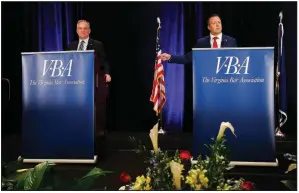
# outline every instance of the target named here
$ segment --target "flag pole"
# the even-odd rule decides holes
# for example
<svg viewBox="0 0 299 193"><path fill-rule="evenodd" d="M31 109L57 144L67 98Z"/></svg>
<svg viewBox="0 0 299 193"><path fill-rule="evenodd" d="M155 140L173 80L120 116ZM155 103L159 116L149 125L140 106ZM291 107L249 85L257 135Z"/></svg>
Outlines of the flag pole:
<svg viewBox="0 0 299 193"><path fill-rule="evenodd" d="M158 127L159 129L158 133L161 134L165 134L166 133L163 129L163 121L162 116L163 118L162 113L162 108L161 111L159 113L159 120L158 118L159 122L158 126L159 125ZM160 88L160 94L162 91L161 86ZM160 79L159 81L161 81ZM160 100L159 101L160 103Z"/></svg>
<svg viewBox="0 0 299 193"><path fill-rule="evenodd" d="M275 88L277 100L277 103L276 101L278 112L277 110L278 122L275 132L275 135L280 137L284 137L284 135L281 131L280 129L281 125L280 120L281 119L280 116L281 116L279 112L280 108L280 99L279 95L280 93L279 89L280 77L279 65L281 61L280 60L280 54L281 50L280 45L281 47L282 42L280 42L281 31L280 30L280 26L282 23L283 16L283 12L282 11L279 13L279 17L278 34L278 41L277 58L276 76L276 84Z"/></svg>
<svg viewBox="0 0 299 193"><path fill-rule="evenodd" d="M163 134L167 133L163 130L163 124L162 120L163 122L162 116L163 116L162 112L162 108L161 111L159 113L158 123L159 127L158 125L159 130L158 132L159 134ZM160 32L159 34L161 27L161 22L159 17L157 17L158 28L157 31L157 38L159 38ZM158 88L160 89L160 93L162 93L162 89L161 86ZM161 102L161 100L160 95L158 101ZM159 83L162 83L161 82L161 80L159 80ZM158 84L160 85L161 85L161 84Z"/></svg>

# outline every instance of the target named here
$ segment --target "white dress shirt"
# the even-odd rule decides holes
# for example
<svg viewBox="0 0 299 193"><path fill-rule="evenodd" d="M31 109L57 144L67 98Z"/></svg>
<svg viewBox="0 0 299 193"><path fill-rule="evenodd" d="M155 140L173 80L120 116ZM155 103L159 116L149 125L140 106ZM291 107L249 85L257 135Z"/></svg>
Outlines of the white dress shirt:
<svg viewBox="0 0 299 193"><path fill-rule="evenodd" d="M219 38L217 39L216 40L216 41L219 49L220 48L221 48L222 34L221 32L218 36L215 36L211 34L210 35L211 38L210 39L211 48L213 48L213 45L214 39L212 38L217 37Z"/></svg>
<svg viewBox="0 0 299 193"><path fill-rule="evenodd" d="M81 41L84 41L83 48L83 50L84 52L87 48L88 43L89 39L89 38L85 39L79 39L79 42L77 48L78 51L81 43Z"/></svg>

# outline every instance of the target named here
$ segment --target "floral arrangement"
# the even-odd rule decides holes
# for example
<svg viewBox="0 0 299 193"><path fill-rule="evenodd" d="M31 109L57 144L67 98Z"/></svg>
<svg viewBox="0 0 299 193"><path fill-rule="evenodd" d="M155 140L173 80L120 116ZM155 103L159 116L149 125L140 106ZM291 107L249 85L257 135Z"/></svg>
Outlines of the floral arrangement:
<svg viewBox="0 0 299 193"><path fill-rule="evenodd" d="M254 185L251 181L246 181L242 178L238 179L225 179L224 172L229 166L228 153L228 149L225 144L224 132L228 127L236 137L234 130L232 125L228 122L222 122L216 140L212 138L212 143L206 146L211 154L204 159L199 155L196 161L191 161L192 157L189 151L183 150L179 151L177 150L173 156L169 155L167 151L162 151L158 146L158 123L150 130L150 138L153 146L153 150L149 150L143 145L141 141L137 141L134 137L130 137L130 140L136 144L136 153L140 154L144 156L144 160L147 165L146 174L142 175L136 177L135 181L125 172L122 173L120 177L122 181L126 184L119 189L122 190L158 190L162 191L181 190L254 190Z"/></svg>

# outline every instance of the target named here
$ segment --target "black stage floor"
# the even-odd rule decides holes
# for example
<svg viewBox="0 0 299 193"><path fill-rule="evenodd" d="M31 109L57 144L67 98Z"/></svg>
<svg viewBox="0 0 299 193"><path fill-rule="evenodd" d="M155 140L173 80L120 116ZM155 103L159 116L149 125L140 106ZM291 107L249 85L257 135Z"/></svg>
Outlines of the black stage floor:
<svg viewBox="0 0 299 193"><path fill-rule="evenodd" d="M66 180L81 177L91 169L96 166L105 170L113 171L114 173L98 178L94 185L93 189L97 189L100 190L106 186L108 190L117 190L122 184L119 180L120 173L124 171L130 174L134 180L136 176L143 174L145 169L142 158L133 151L134 146L128 140L129 136L133 136L137 139L139 139L150 148L152 147L148 133L113 132L108 134L105 142L99 143L98 145L101 149L98 162L94 165L62 164L55 166L56 171L61 175L65 177ZM297 170L287 174L284 174L290 162L282 156L283 154L288 153L295 155L297 154L297 142L295 138L293 139L289 137L282 139L276 138L276 148L277 158L279 163L279 167L236 167L228 171L226 175L233 177L243 177L254 182L258 190L288 190L280 181L289 179L297 181ZM165 135L159 135L159 147L165 150L170 150L182 149L191 150L192 140L192 133L169 133ZM12 135L10 136L2 137L2 160L8 161L17 159L20 154L20 136ZM32 164L24 164L28 167L33 166Z"/></svg>

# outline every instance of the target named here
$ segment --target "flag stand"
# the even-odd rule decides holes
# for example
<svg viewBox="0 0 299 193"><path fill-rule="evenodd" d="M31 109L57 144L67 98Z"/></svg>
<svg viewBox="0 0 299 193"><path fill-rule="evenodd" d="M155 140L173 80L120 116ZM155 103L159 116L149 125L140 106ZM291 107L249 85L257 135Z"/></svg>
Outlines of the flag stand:
<svg viewBox="0 0 299 193"><path fill-rule="evenodd" d="M276 84L275 89L277 100L277 108L280 112L280 101L279 94L280 96L279 90L280 76L279 63L283 61L280 61L280 57L281 51L279 46L281 46L282 42L281 43L279 38L278 36L278 42L280 42L278 45L278 52L276 72ZM278 125L275 130L275 136L278 137L284 137L284 134L280 131L281 126L286 122L282 123L281 122L282 119L279 111L278 114L278 118L279 116ZM283 16L281 11L279 15L280 21L279 25L282 25L282 20ZM280 32L280 30L278 35L281 36Z"/></svg>
<svg viewBox="0 0 299 193"><path fill-rule="evenodd" d="M167 133L163 130L162 119L162 112L160 112L160 119L158 119L158 120L159 125L158 123L159 127L158 125L159 130L158 133L161 134L165 134Z"/></svg>
<svg viewBox="0 0 299 193"><path fill-rule="evenodd" d="M158 124L159 122L158 126L159 130L158 133L161 134L166 134L166 133L163 129L163 124L162 119L163 121L162 116L162 108L159 114L160 118L158 120ZM160 94L161 92L161 86L160 88Z"/></svg>
<svg viewBox="0 0 299 193"><path fill-rule="evenodd" d="M278 68L279 68L277 64L276 80L276 88L275 86L277 101L277 109L280 109L279 102L279 80L280 74ZM280 127L282 126L280 122L281 118L280 119L280 114L279 112L277 116L279 117L278 124L275 130L275 136L278 137L284 137L284 134L281 132ZM279 53L279 48L278 51Z"/></svg>

